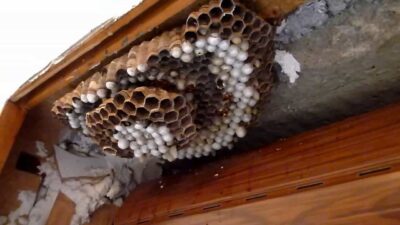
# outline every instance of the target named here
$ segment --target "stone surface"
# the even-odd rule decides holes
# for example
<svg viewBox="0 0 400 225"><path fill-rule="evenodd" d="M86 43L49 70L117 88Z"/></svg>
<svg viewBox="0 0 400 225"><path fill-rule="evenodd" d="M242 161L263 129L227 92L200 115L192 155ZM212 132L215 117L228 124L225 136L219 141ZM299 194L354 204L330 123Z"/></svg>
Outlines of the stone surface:
<svg viewBox="0 0 400 225"><path fill-rule="evenodd" d="M265 103L263 112L257 124L249 132L246 138L239 143L237 148L252 148L261 146L276 139L293 135L297 133L337 121L350 116L366 112L396 101L400 100L400 1L386 0L379 1L357 1L339 14L325 22L322 26L294 42L284 46L285 49L292 53L301 64L302 71L300 77L295 84L290 84L284 76L280 74L269 101Z"/></svg>

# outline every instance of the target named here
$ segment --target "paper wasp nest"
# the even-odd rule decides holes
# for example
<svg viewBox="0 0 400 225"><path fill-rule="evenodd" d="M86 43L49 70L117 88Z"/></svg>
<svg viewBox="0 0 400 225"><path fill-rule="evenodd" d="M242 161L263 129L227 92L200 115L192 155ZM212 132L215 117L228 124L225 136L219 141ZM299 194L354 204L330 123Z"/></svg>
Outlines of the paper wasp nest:
<svg viewBox="0 0 400 225"><path fill-rule="evenodd" d="M184 26L163 33L159 36L131 48L128 54L116 59L77 86L75 90L65 95L54 103L53 112L59 118L68 122L72 128L78 129L95 140L103 149L105 153L126 157L140 157L151 155L169 160L206 156L213 151L233 147L233 143L246 135L246 129L258 113L257 104L270 90L272 84L271 65L273 58L273 42L274 30L268 23L238 2L231 0L213 1L190 14Z"/></svg>

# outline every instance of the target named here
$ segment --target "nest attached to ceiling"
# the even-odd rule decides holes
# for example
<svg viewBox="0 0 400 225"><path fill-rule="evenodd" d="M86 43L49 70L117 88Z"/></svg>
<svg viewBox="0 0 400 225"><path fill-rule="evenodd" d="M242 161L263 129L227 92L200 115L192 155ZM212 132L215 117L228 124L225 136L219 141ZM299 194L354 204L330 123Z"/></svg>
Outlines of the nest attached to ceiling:
<svg viewBox="0 0 400 225"><path fill-rule="evenodd" d="M105 153L126 157L142 157L150 155L168 160L207 156L214 151L232 148L234 142L246 135L246 129L258 113L257 103L270 92L272 81L271 67L274 55L273 42L274 28L261 18L238 2L230 0L215 0L189 15L184 26L165 32L149 41L144 42L131 48L128 54L116 59L86 80L82 82L72 91L55 102L52 111L60 119L68 122L72 128L81 130L84 134L90 136L101 146Z"/></svg>

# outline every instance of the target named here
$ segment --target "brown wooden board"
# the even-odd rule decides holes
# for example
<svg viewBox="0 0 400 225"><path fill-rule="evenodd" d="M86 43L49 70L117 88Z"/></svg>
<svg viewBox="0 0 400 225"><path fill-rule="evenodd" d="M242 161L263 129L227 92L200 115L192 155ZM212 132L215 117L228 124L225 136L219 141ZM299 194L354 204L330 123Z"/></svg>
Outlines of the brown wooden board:
<svg viewBox="0 0 400 225"><path fill-rule="evenodd" d="M7 101L2 110L0 110L0 172L1 172L5 164L8 157L10 151L13 145L20 128L24 120L25 116L25 111L13 102Z"/></svg>
<svg viewBox="0 0 400 225"><path fill-rule="evenodd" d="M267 197L272 198L368 177L377 174L395 171L400 168L400 103L363 115L350 118L340 122L281 141L261 149L238 154L229 159L204 165L200 168L186 175L163 178L163 189L158 181L140 186L127 199L117 215L117 224L135 224L149 220L156 221L168 220L178 214L189 215L214 210L218 210L248 203L255 199Z"/></svg>
<svg viewBox="0 0 400 225"><path fill-rule="evenodd" d="M213 211L187 217L177 218L162 222L152 224L167 225L274 225L352 225L396 225L400 224L400 172L395 172L370 178L332 186L308 192L301 193L273 199L264 199L253 203L227 209Z"/></svg>

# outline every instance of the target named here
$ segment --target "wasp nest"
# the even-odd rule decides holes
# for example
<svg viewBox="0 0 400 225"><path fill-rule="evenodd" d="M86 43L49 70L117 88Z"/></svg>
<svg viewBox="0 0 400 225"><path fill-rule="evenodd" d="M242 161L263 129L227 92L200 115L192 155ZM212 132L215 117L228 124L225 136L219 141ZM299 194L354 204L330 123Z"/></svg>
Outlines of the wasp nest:
<svg viewBox="0 0 400 225"><path fill-rule="evenodd" d="M246 129L254 119L258 112L257 105L260 99L270 92L272 82L271 65L273 58L273 28L261 18L238 2L231 0L212 1L189 15L185 25L163 33L156 37L131 48L127 54L113 61L77 86L75 90L65 95L54 103L53 112L59 119L67 121L72 128L79 129L85 134L93 138L103 149L105 153L126 157L140 157L151 155L169 160L206 156L212 152L225 148L232 148L235 141L246 135Z"/></svg>

